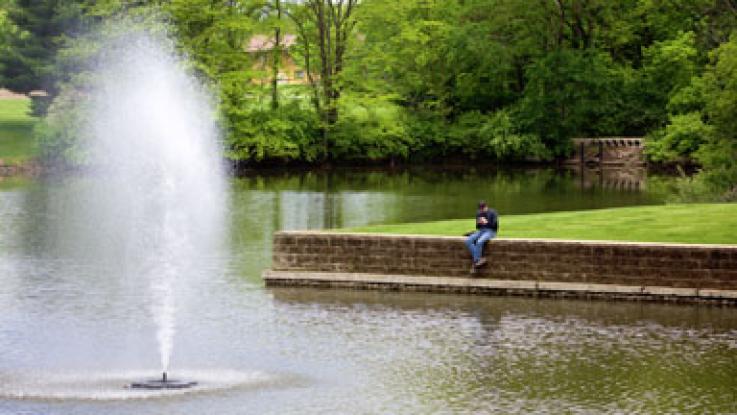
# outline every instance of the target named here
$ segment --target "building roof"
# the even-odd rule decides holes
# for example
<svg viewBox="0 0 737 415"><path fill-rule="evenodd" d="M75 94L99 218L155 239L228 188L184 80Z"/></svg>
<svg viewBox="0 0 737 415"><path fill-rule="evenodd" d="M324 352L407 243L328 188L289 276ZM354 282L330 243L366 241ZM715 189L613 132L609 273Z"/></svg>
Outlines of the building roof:
<svg viewBox="0 0 737 415"><path fill-rule="evenodd" d="M274 36L258 35L254 35L249 41L248 45L246 49L249 52L254 52L271 50L274 46ZM285 34L280 41L282 47L288 48L296 44L297 40L297 36L292 34Z"/></svg>

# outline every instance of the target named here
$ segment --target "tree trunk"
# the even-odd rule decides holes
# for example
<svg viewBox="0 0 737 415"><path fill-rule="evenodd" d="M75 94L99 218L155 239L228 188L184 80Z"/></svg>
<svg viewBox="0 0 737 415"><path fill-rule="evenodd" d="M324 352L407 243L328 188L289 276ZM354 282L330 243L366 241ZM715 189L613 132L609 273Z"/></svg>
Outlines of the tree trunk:
<svg viewBox="0 0 737 415"><path fill-rule="evenodd" d="M272 91L272 99L271 103L272 109L278 109L279 105L278 86L278 77L281 58L280 26L281 20L281 4L280 0L275 0L276 4L277 17L278 21L275 30L273 53L273 68Z"/></svg>
<svg viewBox="0 0 737 415"><path fill-rule="evenodd" d="M349 35L355 24L353 12L359 0L306 0L302 6L307 13L298 16L290 14L297 27L303 42L308 45L305 48L305 64L316 98L315 107L322 124L321 127L323 143L323 161L328 162L331 156L331 147L330 132L338 122L339 118L338 101L341 95L340 87L337 80L343 69L343 63ZM314 39L318 48L319 62L319 79L315 81L309 72L310 61L309 48L308 42L310 38ZM311 22L315 29L313 33L307 33L305 21Z"/></svg>

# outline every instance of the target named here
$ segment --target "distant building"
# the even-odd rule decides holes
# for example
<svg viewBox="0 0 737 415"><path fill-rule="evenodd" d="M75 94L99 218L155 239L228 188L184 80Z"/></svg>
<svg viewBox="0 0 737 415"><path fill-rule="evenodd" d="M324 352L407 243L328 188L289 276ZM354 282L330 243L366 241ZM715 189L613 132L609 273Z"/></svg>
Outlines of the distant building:
<svg viewBox="0 0 737 415"><path fill-rule="evenodd" d="M254 64L253 69L264 72L263 78L254 79L253 82L261 85L270 84L272 80L272 69L273 59L272 52L275 42L273 37L262 35L255 35L249 41L246 51L254 57ZM289 50L297 44L297 35L286 34L280 39L281 53L281 60L278 75L278 84L305 84L309 82L304 70L296 63Z"/></svg>

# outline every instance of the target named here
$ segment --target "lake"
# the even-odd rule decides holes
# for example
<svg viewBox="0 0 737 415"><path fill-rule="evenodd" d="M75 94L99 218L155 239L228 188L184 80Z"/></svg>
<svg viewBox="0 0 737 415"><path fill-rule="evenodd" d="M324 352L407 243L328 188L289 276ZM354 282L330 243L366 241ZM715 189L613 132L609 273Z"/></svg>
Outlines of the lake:
<svg viewBox="0 0 737 415"><path fill-rule="evenodd" d="M503 237L504 215L663 203L671 193L671 179L630 172L580 176L570 171L418 168L398 170L267 171L231 180L226 234L205 278L178 281L176 324L170 374L200 381L199 388L172 394L130 390L123 387L138 378L158 376L159 359L148 285L126 271L125 253L106 249L116 237L96 228L95 212L79 215L86 207L79 197L92 180L83 176L0 183L0 413L55 414L156 414L455 413L567 412L574 413L672 413L737 412L737 312L734 308L645 303L280 288L265 289L259 273L270 265L272 232L284 229L314 229L473 217L477 200L485 199L500 212Z"/></svg>

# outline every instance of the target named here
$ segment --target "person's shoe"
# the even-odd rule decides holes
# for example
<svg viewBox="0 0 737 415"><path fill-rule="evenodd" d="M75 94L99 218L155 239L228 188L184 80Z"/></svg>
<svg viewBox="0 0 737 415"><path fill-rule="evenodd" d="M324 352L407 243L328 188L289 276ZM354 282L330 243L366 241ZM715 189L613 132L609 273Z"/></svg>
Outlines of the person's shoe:
<svg viewBox="0 0 737 415"><path fill-rule="evenodd" d="M470 268L470 274L472 274L472 275L477 273L477 269L475 264L473 262Z"/></svg>
<svg viewBox="0 0 737 415"><path fill-rule="evenodd" d="M476 268L484 266L487 262L486 258L481 257L474 265L475 269Z"/></svg>

